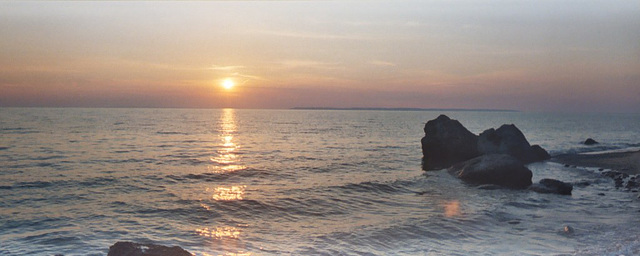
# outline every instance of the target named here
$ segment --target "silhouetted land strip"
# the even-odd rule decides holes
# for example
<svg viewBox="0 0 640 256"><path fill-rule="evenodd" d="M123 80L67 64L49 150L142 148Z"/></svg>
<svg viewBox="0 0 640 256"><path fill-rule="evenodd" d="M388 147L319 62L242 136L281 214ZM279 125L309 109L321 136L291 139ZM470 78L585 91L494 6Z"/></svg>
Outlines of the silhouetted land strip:
<svg viewBox="0 0 640 256"><path fill-rule="evenodd" d="M369 108L343 108L321 107L295 107L291 109L298 110L366 110L389 111L438 111L461 112L520 112L516 110L502 109L468 109L446 108L377 108L373 107Z"/></svg>
<svg viewBox="0 0 640 256"><path fill-rule="evenodd" d="M619 152L595 154L571 154L559 155L552 158L553 161L565 164L586 167L595 167L620 171L631 175L636 174L640 174L640 151L635 151L633 152Z"/></svg>

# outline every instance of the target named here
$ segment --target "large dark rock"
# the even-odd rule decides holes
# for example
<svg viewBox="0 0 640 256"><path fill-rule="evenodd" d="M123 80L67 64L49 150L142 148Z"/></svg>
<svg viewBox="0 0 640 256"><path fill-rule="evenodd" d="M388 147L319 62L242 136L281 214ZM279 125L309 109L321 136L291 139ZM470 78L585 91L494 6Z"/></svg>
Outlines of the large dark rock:
<svg viewBox="0 0 640 256"><path fill-rule="evenodd" d="M511 124L512 125L503 125L496 130L492 128L484 131L478 136L477 149L482 154L508 154L516 158L525 163L528 163L545 160L550 158L549 154L544 149L537 145L531 146L523 134L515 125Z"/></svg>
<svg viewBox="0 0 640 256"><path fill-rule="evenodd" d="M491 154L478 157L472 159L455 165L449 168L448 172L468 183L475 184L492 184L515 189L525 189L531 185L532 172L519 160L507 154Z"/></svg>
<svg viewBox="0 0 640 256"><path fill-rule="evenodd" d="M563 182L558 180L552 179L542 179L539 183L533 184L529 189L536 192L541 193L548 193L564 195L571 195L573 187L571 184Z"/></svg>
<svg viewBox="0 0 640 256"><path fill-rule="evenodd" d="M117 242L109 248L108 256L193 256L192 254L178 246L170 247L160 245L150 244L141 244L129 242Z"/></svg>
<svg viewBox="0 0 640 256"><path fill-rule="evenodd" d="M454 164L476 157L480 155L477 149L477 136L472 133L468 130L459 122L451 119L445 115L441 115L435 119L429 121L425 124L424 131L426 136L421 139L423 155L423 169L428 170L444 169L449 167Z"/></svg>

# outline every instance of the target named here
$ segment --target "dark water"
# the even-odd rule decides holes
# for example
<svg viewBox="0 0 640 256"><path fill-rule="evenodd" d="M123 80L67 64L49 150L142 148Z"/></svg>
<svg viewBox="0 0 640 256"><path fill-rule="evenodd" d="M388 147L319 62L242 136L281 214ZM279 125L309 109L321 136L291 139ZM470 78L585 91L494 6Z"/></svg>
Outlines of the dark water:
<svg viewBox="0 0 640 256"><path fill-rule="evenodd" d="M0 255L106 255L109 246L120 240L178 245L198 255L618 255L640 254L640 202L637 194L615 189L612 180L601 177L595 169L568 168L549 162L531 164L533 179L554 178L569 182L589 182L589 186L575 186L573 196L544 195L525 191L479 189L466 185L442 171L425 172L420 169L421 157L420 140L425 122L436 117L440 112L362 111L126 109L24 109L0 108ZM533 144L540 144L553 154L635 148L640 147L640 115L506 113L502 112L453 112L445 114L460 121L474 133L506 123L515 123ZM588 136L603 142L594 148L579 144ZM561 231L567 224L575 229L571 235Z"/></svg>

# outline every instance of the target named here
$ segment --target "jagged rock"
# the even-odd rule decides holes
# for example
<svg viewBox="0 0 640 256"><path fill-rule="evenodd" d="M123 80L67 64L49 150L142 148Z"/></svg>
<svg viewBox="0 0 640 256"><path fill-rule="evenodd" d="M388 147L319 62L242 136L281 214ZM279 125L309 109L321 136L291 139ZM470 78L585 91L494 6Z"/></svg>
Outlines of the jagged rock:
<svg viewBox="0 0 640 256"><path fill-rule="evenodd" d="M150 244L141 244L130 242L117 242L109 248L108 256L192 256L192 254L178 246L170 247L160 245Z"/></svg>
<svg viewBox="0 0 640 256"><path fill-rule="evenodd" d="M468 183L477 184L492 184L515 189L525 189L531 185L532 172L524 166L522 162L512 156L505 154L491 154L478 157L472 159L455 165L449 168L448 172Z"/></svg>
<svg viewBox="0 0 640 256"><path fill-rule="evenodd" d="M523 134L515 125L511 124L512 125L503 125L496 130L492 128L484 131L479 135L477 147L478 151L482 154L508 154L516 158L525 163L529 163L549 159L550 155L544 149L537 145L531 146Z"/></svg>
<svg viewBox="0 0 640 256"><path fill-rule="evenodd" d="M532 145L531 148L533 159L537 159L533 162L538 161L540 161L547 160L551 158L551 156L545 149L538 145Z"/></svg>
<svg viewBox="0 0 640 256"><path fill-rule="evenodd" d="M573 187L571 184L563 182L558 180L552 179L542 179L539 183L533 184L529 189L536 192L541 193L550 193L564 195L571 195Z"/></svg>
<svg viewBox="0 0 640 256"><path fill-rule="evenodd" d="M629 175L625 173L617 171L607 171L602 173L603 175L611 178L615 180L618 179L625 179L629 177Z"/></svg>
<svg viewBox="0 0 640 256"><path fill-rule="evenodd" d="M440 115L436 119L428 121L424 128L425 136L421 139L423 155L423 170L435 170L447 168L453 165L482 155L497 154L507 154L512 156L524 163L529 163L549 159L550 155L541 147L537 145L531 146L522 133L515 125L503 125L497 129L490 129L486 130L478 136L472 133L456 120L451 119L445 115Z"/></svg>
<svg viewBox="0 0 640 256"><path fill-rule="evenodd" d="M598 144L600 143L591 138L589 138L587 139L582 143L585 145L591 145Z"/></svg>
<svg viewBox="0 0 640 256"><path fill-rule="evenodd" d="M471 159L480 155L477 149L477 136L472 133L468 130L459 122L451 119L445 115L441 115L435 119L429 121L425 124L424 131L426 136L421 139L423 155L423 169L428 170L444 169L449 167L454 164Z"/></svg>

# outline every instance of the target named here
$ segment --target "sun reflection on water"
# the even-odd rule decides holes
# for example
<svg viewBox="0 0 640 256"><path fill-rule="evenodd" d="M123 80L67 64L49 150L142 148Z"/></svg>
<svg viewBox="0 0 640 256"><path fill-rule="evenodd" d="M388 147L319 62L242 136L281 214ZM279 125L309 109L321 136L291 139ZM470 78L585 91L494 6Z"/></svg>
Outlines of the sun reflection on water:
<svg viewBox="0 0 640 256"><path fill-rule="evenodd" d="M213 190L213 194L212 198L217 201L224 201L243 200L243 197L245 193L245 190L246 186L242 185L243 186L229 186L227 187L223 186L217 187ZM211 189L207 188L207 192L211 191Z"/></svg>
<svg viewBox="0 0 640 256"><path fill-rule="evenodd" d="M236 151L241 147L236 143L234 141L234 136L237 131L235 116L235 109L224 109L220 121L221 125L220 129L221 133L220 135L221 143L217 146L218 148L215 155L210 158L212 165L208 166L208 171L215 173L224 173L233 172L245 169L247 167L239 164L240 156Z"/></svg>
<svg viewBox="0 0 640 256"><path fill-rule="evenodd" d="M230 227L228 226L226 227L218 227L213 229L205 228L200 229L196 229L196 233L201 236L207 237L215 239L239 239L240 237L240 230L234 227Z"/></svg>
<svg viewBox="0 0 640 256"><path fill-rule="evenodd" d="M450 217L461 216L460 203L458 200L453 200L451 201L447 201L443 204L444 208L444 213L445 217Z"/></svg>

